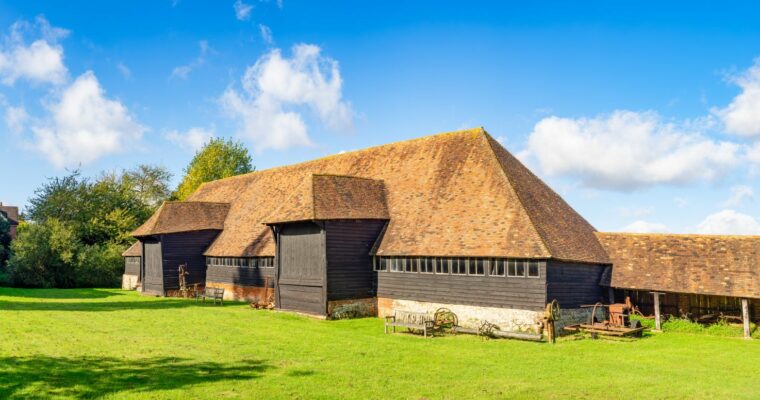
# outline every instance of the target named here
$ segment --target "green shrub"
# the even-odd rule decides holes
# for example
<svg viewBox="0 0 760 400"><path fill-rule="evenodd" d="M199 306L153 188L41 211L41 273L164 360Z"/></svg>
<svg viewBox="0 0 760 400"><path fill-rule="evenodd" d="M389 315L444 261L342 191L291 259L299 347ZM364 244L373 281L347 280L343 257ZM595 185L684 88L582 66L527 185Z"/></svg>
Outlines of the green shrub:
<svg viewBox="0 0 760 400"><path fill-rule="evenodd" d="M80 245L73 231L70 226L55 219L49 219L45 223L35 224L25 224L19 227L17 239L12 243L12 254L8 264L8 271L11 283L15 286L26 287L42 287L46 288L57 287L64 288L73 287L75 283L73 271L75 260L75 255Z"/></svg>
<svg viewBox="0 0 760 400"><path fill-rule="evenodd" d="M673 332L695 334L701 334L713 336L730 337L743 337L743 326L729 323L725 321L721 321L711 324L705 325L683 318L670 317L663 320L662 327L662 332ZM640 321L642 325L651 329L655 329L655 320L636 316L634 318ZM753 337L760 337L760 330L759 332L755 323L750 323L750 329Z"/></svg>
<svg viewBox="0 0 760 400"><path fill-rule="evenodd" d="M108 245L95 245L83 246L78 253L75 268L75 281L77 287L118 287L123 269L123 260L121 256L122 249L118 246L110 244Z"/></svg>

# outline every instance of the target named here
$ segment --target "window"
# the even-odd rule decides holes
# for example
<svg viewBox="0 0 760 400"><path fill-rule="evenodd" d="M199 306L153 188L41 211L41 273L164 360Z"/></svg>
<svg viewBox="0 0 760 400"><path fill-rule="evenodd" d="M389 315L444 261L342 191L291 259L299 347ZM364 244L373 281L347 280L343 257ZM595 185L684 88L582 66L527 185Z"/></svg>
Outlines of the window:
<svg viewBox="0 0 760 400"><path fill-rule="evenodd" d="M409 259L405 259L406 263L406 266L405 271L411 273L416 273L418 269L417 259L415 258L407 258Z"/></svg>
<svg viewBox="0 0 760 400"><path fill-rule="evenodd" d="M447 259L441 258L435 258L434 260L435 266L435 270L436 274L448 274L449 272L449 264Z"/></svg>
<svg viewBox="0 0 760 400"><path fill-rule="evenodd" d="M390 258L389 260L391 267L391 271L394 272L403 272L403 266L398 258Z"/></svg>
<svg viewBox="0 0 760 400"><path fill-rule="evenodd" d="M481 276L485 274L484 264L484 260L480 258L471 258L467 260L468 270L468 274L471 275Z"/></svg>
<svg viewBox="0 0 760 400"><path fill-rule="evenodd" d="M433 259L425 257L426 258L420 258L419 261L419 272L422 273L426 273L430 274L433 273Z"/></svg>
<svg viewBox="0 0 760 400"><path fill-rule="evenodd" d="M507 276L512 277L525 277L526 261L522 260L508 260L507 263L508 264L507 271Z"/></svg>
<svg viewBox="0 0 760 400"><path fill-rule="evenodd" d="M540 270L539 265L539 261L530 261L528 265L527 276L530 277L535 278L539 277L540 273L539 272Z"/></svg>
<svg viewBox="0 0 760 400"><path fill-rule="evenodd" d="M388 262L387 258L383 257L375 257L376 261L375 268L376 266L376 271L387 271L388 267Z"/></svg>
<svg viewBox="0 0 760 400"><path fill-rule="evenodd" d="M516 270L517 274L516 276L520 277L524 277L525 275L525 271L527 262L523 260L518 260L517 262L517 266Z"/></svg>
<svg viewBox="0 0 760 400"><path fill-rule="evenodd" d="M492 276L501 277L505 276L505 260L501 259L491 259L490 264L489 275Z"/></svg>
<svg viewBox="0 0 760 400"><path fill-rule="evenodd" d="M452 260L451 258L451 273L454 275L467 275L466 259L453 258Z"/></svg>

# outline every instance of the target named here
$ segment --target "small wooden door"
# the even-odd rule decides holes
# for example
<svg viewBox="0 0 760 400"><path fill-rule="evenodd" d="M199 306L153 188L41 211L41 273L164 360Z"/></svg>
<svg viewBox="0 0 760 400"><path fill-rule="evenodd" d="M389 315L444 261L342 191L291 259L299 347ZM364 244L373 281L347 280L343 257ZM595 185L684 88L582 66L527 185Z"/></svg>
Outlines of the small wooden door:
<svg viewBox="0 0 760 400"><path fill-rule="evenodd" d="M143 271L142 275L143 279L143 292L162 295L164 294L164 280L163 261L161 243L158 239L145 239L143 242Z"/></svg>
<svg viewBox="0 0 760 400"><path fill-rule="evenodd" d="M323 229L315 223L307 222L281 225L278 245L279 265L278 276L279 308L320 315L326 315L325 282L325 266L326 262Z"/></svg>

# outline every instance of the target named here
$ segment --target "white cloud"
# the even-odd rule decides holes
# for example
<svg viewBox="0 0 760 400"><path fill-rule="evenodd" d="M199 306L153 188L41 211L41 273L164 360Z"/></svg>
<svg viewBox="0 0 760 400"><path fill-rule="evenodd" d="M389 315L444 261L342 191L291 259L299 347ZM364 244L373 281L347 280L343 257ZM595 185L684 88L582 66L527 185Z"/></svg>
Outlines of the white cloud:
<svg viewBox="0 0 760 400"><path fill-rule="evenodd" d="M731 103L726 107L722 109L713 108L712 112L721 118L725 126L725 130L729 133L747 137L756 137L760 136L760 57L754 60L754 65L743 73L737 76L733 76L730 80L741 88L741 93L733 99Z"/></svg>
<svg viewBox="0 0 760 400"><path fill-rule="evenodd" d="M752 188L746 185L736 185L730 188L732 193L731 197L721 204L725 208L740 207L744 202L753 198L754 194Z"/></svg>
<svg viewBox="0 0 760 400"><path fill-rule="evenodd" d="M721 177L737 164L737 158L740 148L737 144L726 142L717 142L704 137L701 133L712 125L710 118L676 123L664 122L657 113L618 110L609 115L576 119L553 117L544 118L536 124L529 137L528 150L538 161L540 166L547 174L577 177L583 185L594 188L628 191L659 184L684 184L699 181L710 181Z"/></svg>
<svg viewBox="0 0 760 400"><path fill-rule="evenodd" d="M755 235L760 234L760 224L756 219L749 215L744 214L728 209L708 216L698 226L697 232L703 234L725 234L748 235Z"/></svg>
<svg viewBox="0 0 760 400"><path fill-rule="evenodd" d="M77 78L71 85L64 89L59 98L45 106L50 114L48 119L35 123L32 128L35 149L44 154L57 167L75 166L79 164L88 164L106 155L120 152L140 138L146 129L134 120L127 109L121 102L107 98L95 75L90 70Z"/></svg>
<svg viewBox="0 0 760 400"><path fill-rule="evenodd" d="M267 26L262 24L259 24L260 33L263 40L266 44L271 45L273 42L273 38L271 29Z"/></svg>
<svg viewBox="0 0 760 400"><path fill-rule="evenodd" d="M625 232L638 233L663 233L668 231L667 226L663 224L659 223L650 222L642 220L638 220L622 228L621 231Z"/></svg>
<svg viewBox="0 0 760 400"><path fill-rule="evenodd" d="M13 85L18 79L26 79L33 83L63 84L67 80L68 71L63 62L64 56L63 47L56 42L67 36L69 31L51 26L41 15L34 23L20 21L13 24L8 35L4 38L4 42L0 47L0 79L4 85ZM26 37L32 35L38 38L27 45Z"/></svg>
<svg viewBox="0 0 760 400"><path fill-rule="evenodd" d="M204 64L206 60L206 56L210 48L209 49L208 41L202 40L198 43L200 51L198 56L188 64L180 66L175 67L170 74L170 78L175 78L184 80L187 79L191 71Z"/></svg>
<svg viewBox="0 0 760 400"><path fill-rule="evenodd" d="M236 18L241 21L248 20L250 16L253 6L249 4L247 4L240 0L236 0L233 6L235 13Z"/></svg>
<svg viewBox="0 0 760 400"><path fill-rule="evenodd" d="M168 140L180 146L185 149L195 152L199 150L215 136L213 130L209 130L199 127L194 127L185 132L180 132L176 130L172 130L165 135Z"/></svg>
<svg viewBox="0 0 760 400"><path fill-rule="evenodd" d="M219 99L223 109L240 124L239 134L252 140L258 151L269 148L278 149L312 144L300 108L304 106L312 110L322 123L332 130L351 130L353 125L353 112L350 104L342 100L342 81L337 61L322 55L319 46L299 43L292 48L292 58L284 58L279 49L275 49L264 55L253 65L248 67L241 80L242 92L229 87Z"/></svg>
<svg viewBox="0 0 760 400"><path fill-rule="evenodd" d="M29 118L28 114L23 106L10 106L6 108L4 117L6 125L11 132L18 134L24 131Z"/></svg>
<svg viewBox="0 0 760 400"><path fill-rule="evenodd" d="M132 75L131 71L124 63L120 62L116 64L116 67L120 74L121 74L123 78L128 80L130 79Z"/></svg>
<svg viewBox="0 0 760 400"><path fill-rule="evenodd" d="M756 164L760 166L760 142L754 144L754 145L747 149L747 151L745 155L747 159L751 162Z"/></svg>

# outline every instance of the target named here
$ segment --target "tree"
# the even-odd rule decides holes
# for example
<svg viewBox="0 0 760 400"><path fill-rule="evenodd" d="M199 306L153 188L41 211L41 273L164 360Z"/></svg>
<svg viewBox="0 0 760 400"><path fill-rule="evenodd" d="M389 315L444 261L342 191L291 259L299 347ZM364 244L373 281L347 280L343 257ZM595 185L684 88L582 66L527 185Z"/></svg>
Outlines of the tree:
<svg viewBox="0 0 760 400"><path fill-rule="evenodd" d="M0 270L2 270L10 255L10 245L11 241L10 230L10 222L4 213L0 213Z"/></svg>
<svg viewBox="0 0 760 400"><path fill-rule="evenodd" d="M135 168L124 172L122 176L122 181L135 192L142 203L154 208L158 206L171 195L169 184L172 175L165 167L142 164Z"/></svg>
<svg viewBox="0 0 760 400"><path fill-rule="evenodd" d="M12 242L12 254L8 264L8 270L11 282L14 286L31 287L74 287L76 281L74 272L76 257L81 245L77 239L73 228L69 224L50 217L42 223L24 224L19 227L17 239Z"/></svg>
<svg viewBox="0 0 760 400"><path fill-rule="evenodd" d="M185 170L185 174L175 193L174 197L180 200L186 199L203 183L219 179L246 173L253 171L252 159L247 149L241 143L228 139L217 138L209 141L202 149L197 152Z"/></svg>

